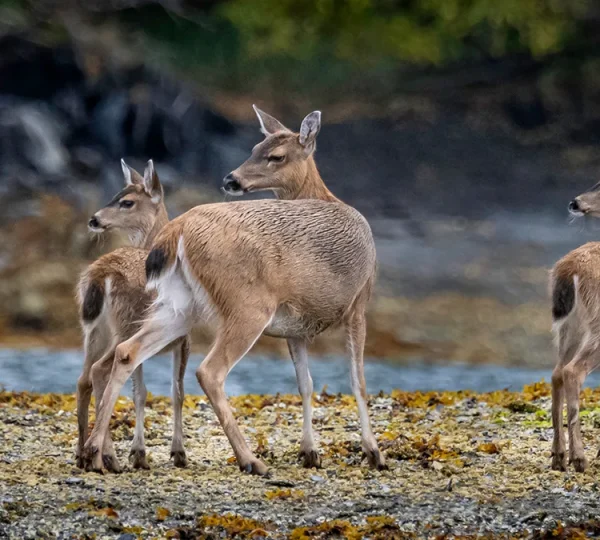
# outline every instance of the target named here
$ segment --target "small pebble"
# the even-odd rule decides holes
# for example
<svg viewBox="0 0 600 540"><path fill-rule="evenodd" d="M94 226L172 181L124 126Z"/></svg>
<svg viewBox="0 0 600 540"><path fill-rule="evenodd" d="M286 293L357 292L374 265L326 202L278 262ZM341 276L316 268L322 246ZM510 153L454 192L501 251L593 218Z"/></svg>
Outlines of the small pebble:
<svg viewBox="0 0 600 540"><path fill-rule="evenodd" d="M84 480L82 478L78 477L69 477L63 482L66 484L70 485L74 485L83 484L84 482Z"/></svg>

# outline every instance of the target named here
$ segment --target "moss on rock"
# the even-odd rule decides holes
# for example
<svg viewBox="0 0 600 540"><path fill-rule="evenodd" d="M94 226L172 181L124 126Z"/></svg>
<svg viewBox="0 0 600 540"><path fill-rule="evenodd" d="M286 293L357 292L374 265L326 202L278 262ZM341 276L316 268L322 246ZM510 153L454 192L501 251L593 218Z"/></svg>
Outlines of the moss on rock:
<svg viewBox="0 0 600 540"><path fill-rule="evenodd" d="M98 475L77 470L74 459L76 434L75 399L73 395L0 392L0 538L114 538L124 534L129 538L424 538L578 538L597 533L598 464L593 462L587 474L561 473L550 470L551 427L538 425L540 412L550 409L549 384L537 383L517 392L500 391L484 394L465 392L380 394L369 398L374 429L391 470L380 472L370 470L361 458L358 422L353 397L322 392L314 395L316 431L324 469L304 470L297 462L302 413L298 395L236 396L230 399L247 439L272 469L268 478L245 476L237 470L228 441L205 397L187 395L184 414L187 452L191 464L185 469L176 469L168 459L172 424L170 399L150 396L147 406L146 439L151 471L135 471L127 467L122 475ZM113 416L113 433L118 454L126 461L135 417L131 400L120 397ZM583 390L583 434L587 455L595 454L599 431L600 390ZM511 404L519 402L533 407L516 408Z"/></svg>

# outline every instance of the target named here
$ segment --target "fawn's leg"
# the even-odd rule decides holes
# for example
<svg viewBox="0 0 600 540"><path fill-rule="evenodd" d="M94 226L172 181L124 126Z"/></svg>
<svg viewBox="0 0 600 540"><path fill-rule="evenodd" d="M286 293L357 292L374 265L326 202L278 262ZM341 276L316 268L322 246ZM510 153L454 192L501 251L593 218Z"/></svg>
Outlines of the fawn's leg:
<svg viewBox="0 0 600 540"><path fill-rule="evenodd" d="M103 393L94 428L84 448L84 460L87 470L101 471L103 462L102 455L105 450L104 445L106 439L110 440L109 429L111 415L123 385L137 367L175 340L189 333L191 321L189 314L169 310L167 306L156 310L150 318L134 336L117 346L115 354L109 381Z"/></svg>
<svg viewBox="0 0 600 540"><path fill-rule="evenodd" d="M106 353L92 368L91 375L95 399L96 419L96 425L98 421L98 415L105 388L110 378L114 359L115 350L112 344L111 347ZM117 458L110 433L109 432L103 442L103 450L101 456L104 466L109 472L119 473L122 469Z"/></svg>
<svg viewBox="0 0 600 540"><path fill-rule="evenodd" d="M150 469L147 460L145 446L144 424L145 414L145 407L147 399L147 391L143 379L143 366L139 365L133 372L132 377L133 396L136 418L136 422L133 441L130 453L130 458L134 469Z"/></svg>
<svg viewBox="0 0 600 540"><path fill-rule="evenodd" d="M600 358L598 349L594 345L587 340L575 355L572 361L563 368L563 378L567 409L567 419L569 435L569 454L570 462L578 472L584 472L588 465L588 461L585 457L581 434L579 412L580 395L581 387L586 377L598 364Z"/></svg>
<svg viewBox="0 0 600 540"><path fill-rule="evenodd" d="M184 393L184 377L190 350L190 342L189 337L185 337L173 352L173 371L172 390L174 425L174 429L171 450L171 456L176 467L186 467L187 461L185 450L183 442L184 438L183 431L182 411L185 394Z"/></svg>
<svg viewBox="0 0 600 540"><path fill-rule="evenodd" d="M552 417L553 431L552 456L552 470L565 471L567 464L563 414L564 402L564 390L563 365L559 363L554 370L552 376Z"/></svg>
<svg viewBox="0 0 600 540"><path fill-rule="evenodd" d="M104 348L107 344L102 341L99 331L95 328L84 328L84 352L85 356L83 370L77 382L77 390L76 394L77 404L78 434L78 440L76 452L76 463L79 468L83 468L82 454L83 448L88 436L89 408L93 389L92 385L91 372L93 364L100 359Z"/></svg>
<svg viewBox="0 0 600 540"><path fill-rule="evenodd" d="M224 385L227 375L232 368L247 352L254 344L270 321L274 310L262 309L257 309L243 313L237 313L235 318L230 317L223 320L218 330L215 343L209 353L196 372L197 378L209 400L231 445L238 464L241 470L253 474L263 475L267 473L267 466L254 456L241 432L228 403L224 389Z"/></svg>
<svg viewBox="0 0 600 540"><path fill-rule="evenodd" d="M303 416L303 433L300 448L299 456L303 461L303 467L308 468L314 467L318 468L322 465L314 440L312 422L312 404L313 382L309 370L306 339L289 338L287 341L290 354L295 367L299 392L302 398Z"/></svg>

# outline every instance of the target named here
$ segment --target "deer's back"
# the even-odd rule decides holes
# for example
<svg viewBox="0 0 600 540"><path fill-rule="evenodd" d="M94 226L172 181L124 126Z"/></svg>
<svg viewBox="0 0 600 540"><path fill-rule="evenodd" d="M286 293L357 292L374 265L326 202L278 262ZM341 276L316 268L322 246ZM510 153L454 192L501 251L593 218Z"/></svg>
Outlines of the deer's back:
<svg viewBox="0 0 600 540"><path fill-rule="evenodd" d="M589 242L573 250L559 260L555 265L552 272L554 276L569 277L578 276L580 281L585 280L590 280L595 281L600 285L600 242Z"/></svg>
<svg viewBox="0 0 600 540"><path fill-rule="evenodd" d="M291 201L264 200L199 206L176 219L164 229L165 234L181 235L186 256L196 277L214 298L226 300L231 297L239 297L257 287L262 287L277 299L278 303L291 314L315 322L319 331L341 317L375 272L376 254L370 227L362 215L345 204L313 200Z"/></svg>

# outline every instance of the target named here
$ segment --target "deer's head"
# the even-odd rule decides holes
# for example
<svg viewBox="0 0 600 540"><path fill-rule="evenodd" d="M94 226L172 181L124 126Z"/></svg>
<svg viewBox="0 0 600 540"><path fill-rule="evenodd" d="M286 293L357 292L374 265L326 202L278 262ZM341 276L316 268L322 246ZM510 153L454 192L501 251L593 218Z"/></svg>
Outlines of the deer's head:
<svg viewBox="0 0 600 540"><path fill-rule="evenodd" d="M293 132L273 117L253 106L260 122L261 132L265 135L265 139L254 147L250 157L239 167L227 175L223 181L223 190L230 195L240 195L250 192L271 190L278 194L289 191L300 191L304 182L316 171L313 158L313 154L316 148L316 139L321 127L321 111L313 111L305 117L298 133Z"/></svg>
<svg viewBox="0 0 600 540"><path fill-rule="evenodd" d="M125 181L125 187L103 208L97 211L90 219L88 223L88 228L92 233L101 234L110 230L117 230L122 232L130 238L132 244L136 246L143 246L147 237L154 228L158 220L163 220L166 213L163 200L163 190L152 160L148 161L143 177L121 159L121 164Z"/></svg>
<svg viewBox="0 0 600 540"><path fill-rule="evenodd" d="M574 198L568 205L568 209L571 214L575 216L587 216L600 217L600 182L588 190Z"/></svg>

